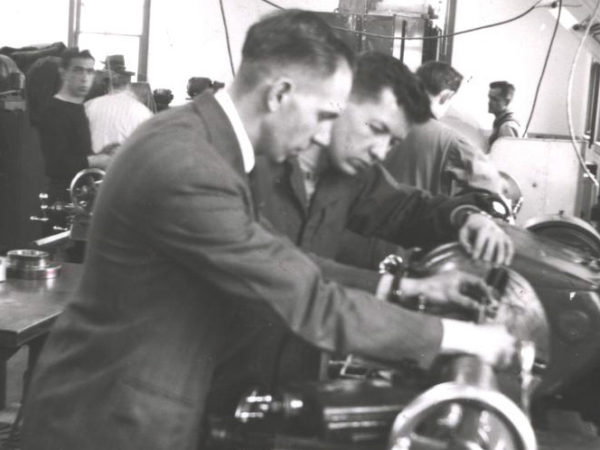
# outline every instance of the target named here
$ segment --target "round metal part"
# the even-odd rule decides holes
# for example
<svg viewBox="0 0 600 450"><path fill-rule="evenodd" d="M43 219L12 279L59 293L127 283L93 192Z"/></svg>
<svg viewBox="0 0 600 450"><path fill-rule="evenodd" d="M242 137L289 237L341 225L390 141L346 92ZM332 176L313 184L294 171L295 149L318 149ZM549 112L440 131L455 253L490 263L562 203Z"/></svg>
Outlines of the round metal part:
<svg viewBox="0 0 600 450"><path fill-rule="evenodd" d="M71 199L71 201L75 207L82 209L86 213L91 214L94 202L105 174L103 170L96 168L88 168L77 173L71 182L69 190Z"/></svg>
<svg viewBox="0 0 600 450"><path fill-rule="evenodd" d="M497 292L499 302L493 315L488 315L484 318L486 323L497 323L505 325L510 332L521 341L529 341L535 343L536 355L542 361L548 361L550 356L550 329L544 308L534 289L526 279L513 269L506 267L502 267L502 292ZM426 254L418 261L413 266L418 274L426 275L451 270L457 270L473 274L489 281L496 273L498 268L491 263L475 260L469 256L459 243L449 243L441 246Z"/></svg>
<svg viewBox="0 0 600 450"><path fill-rule="evenodd" d="M420 395L403 409L396 418L391 431L387 450L433 450L450 448L455 449L476 449L499 448L517 450L537 450L537 443L533 429L526 415L507 397L497 391L455 382L447 382L435 386ZM450 423L449 429L444 431L444 425ZM430 426L433 418L433 427ZM443 422L438 419L443 417Z"/></svg>
<svg viewBox="0 0 600 450"><path fill-rule="evenodd" d="M504 185L502 191L503 196L509 200L511 204L510 208L513 215L516 216L522 206L523 202L523 196L522 191L519 185L516 180L505 172L500 171L499 174L504 181Z"/></svg>
<svg viewBox="0 0 600 450"><path fill-rule="evenodd" d="M6 274L8 278L29 279L48 279L57 277L60 271L61 265L50 260L50 256L47 252L29 249L10 250L7 254L6 263Z"/></svg>
<svg viewBox="0 0 600 450"><path fill-rule="evenodd" d="M581 219L576 217L557 215L545 215L528 220L525 224L525 228L539 235L558 241L584 253L593 258L600 258L600 234L595 230L593 226Z"/></svg>

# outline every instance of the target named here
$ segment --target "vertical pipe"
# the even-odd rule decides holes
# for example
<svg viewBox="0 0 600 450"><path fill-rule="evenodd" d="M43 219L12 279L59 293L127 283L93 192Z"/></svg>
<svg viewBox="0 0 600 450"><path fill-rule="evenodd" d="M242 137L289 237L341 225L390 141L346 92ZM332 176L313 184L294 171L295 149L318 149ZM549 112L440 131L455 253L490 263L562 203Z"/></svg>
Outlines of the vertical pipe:
<svg viewBox="0 0 600 450"><path fill-rule="evenodd" d="M400 54L400 60L402 63L404 62L405 44L406 31L407 23L406 19L403 19L402 22L401 37L402 37L401 41Z"/></svg>
<svg viewBox="0 0 600 450"><path fill-rule="evenodd" d="M150 18L151 0L145 0L143 7L143 16L142 33L140 37L137 77L138 81L147 81L149 44Z"/></svg>
<svg viewBox="0 0 600 450"><path fill-rule="evenodd" d="M81 6L81 0L69 0L69 19L68 24L69 28L68 33L68 46L73 47L78 45L78 41L80 30Z"/></svg>
<svg viewBox="0 0 600 450"><path fill-rule="evenodd" d="M598 110L600 106L599 100L600 100L599 92L600 78L600 63L594 63L592 64L591 68L588 99L587 118L589 122L588 127L589 133L588 148L593 146L597 139L598 131Z"/></svg>
<svg viewBox="0 0 600 450"><path fill-rule="evenodd" d="M458 0L447 0L447 4L445 21L443 33L446 35L453 34L455 31L456 13ZM452 60L453 44L453 38L454 37L450 36L443 39L443 49L440 55L440 60L445 62L451 64Z"/></svg>

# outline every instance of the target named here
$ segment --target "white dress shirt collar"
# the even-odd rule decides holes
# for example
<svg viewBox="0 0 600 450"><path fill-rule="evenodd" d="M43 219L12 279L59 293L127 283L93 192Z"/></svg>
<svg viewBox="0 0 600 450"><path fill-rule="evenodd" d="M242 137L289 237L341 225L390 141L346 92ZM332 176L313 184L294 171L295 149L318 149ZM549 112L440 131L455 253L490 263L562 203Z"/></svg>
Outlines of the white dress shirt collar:
<svg viewBox="0 0 600 450"><path fill-rule="evenodd" d="M253 146L243 124L243 123L231 98L225 90L221 89L214 94L216 100L222 108L229 120L232 126L240 147L242 155L245 173L250 173L254 167L255 163L255 158Z"/></svg>

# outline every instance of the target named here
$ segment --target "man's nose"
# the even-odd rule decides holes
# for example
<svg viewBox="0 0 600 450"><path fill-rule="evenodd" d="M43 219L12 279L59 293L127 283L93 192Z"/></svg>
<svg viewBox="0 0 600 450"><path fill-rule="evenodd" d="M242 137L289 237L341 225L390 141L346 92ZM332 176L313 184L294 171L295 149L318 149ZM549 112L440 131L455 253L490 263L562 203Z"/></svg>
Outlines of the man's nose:
<svg viewBox="0 0 600 450"><path fill-rule="evenodd" d="M383 162L385 159L390 148L391 137L380 138L371 148L369 152L372 160L376 161Z"/></svg>
<svg viewBox="0 0 600 450"><path fill-rule="evenodd" d="M326 147L329 146L331 141L332 121L327 120L320 123L316 132L312 137L311 141L316 144L322 147Z"/></svg>

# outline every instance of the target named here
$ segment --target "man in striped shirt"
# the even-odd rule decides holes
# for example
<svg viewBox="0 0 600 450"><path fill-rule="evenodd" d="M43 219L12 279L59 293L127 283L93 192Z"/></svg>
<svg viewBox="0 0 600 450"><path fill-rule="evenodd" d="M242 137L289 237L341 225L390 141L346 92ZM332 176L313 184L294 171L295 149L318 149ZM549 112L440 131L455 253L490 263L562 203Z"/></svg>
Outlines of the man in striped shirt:
<svg viewBox="0 0 600 450"><path fill-rule="evenodd" d="M123 55L113 55L107 57L105 63L109 89L109 94L87 101L85 105L86 113L89 119L93 153L113 153L132 132L143 122L152 116L152 112L143 104L137 98L130 88L132 72L126 70Z"/></svg>

